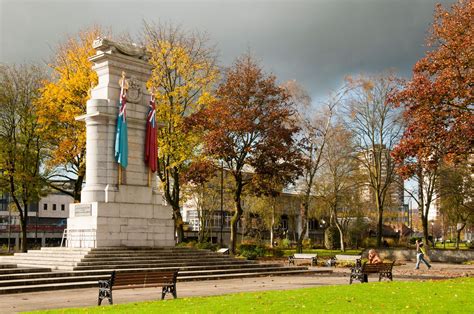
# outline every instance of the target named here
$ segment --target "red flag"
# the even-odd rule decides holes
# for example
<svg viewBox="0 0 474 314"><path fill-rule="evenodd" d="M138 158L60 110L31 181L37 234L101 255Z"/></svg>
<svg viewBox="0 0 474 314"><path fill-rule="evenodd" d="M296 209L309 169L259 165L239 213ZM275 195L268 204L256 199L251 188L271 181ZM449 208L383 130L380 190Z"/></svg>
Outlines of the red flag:
<svg viewBox="0 0 474 314"><path fill-rule="evenodd" d="M156 141L157 137L156 128L156 110L155 104L153 96L150 101L149 108L147 115L146 126L145 152L145 162L153 173L157 170L157 146Z"/></svg>

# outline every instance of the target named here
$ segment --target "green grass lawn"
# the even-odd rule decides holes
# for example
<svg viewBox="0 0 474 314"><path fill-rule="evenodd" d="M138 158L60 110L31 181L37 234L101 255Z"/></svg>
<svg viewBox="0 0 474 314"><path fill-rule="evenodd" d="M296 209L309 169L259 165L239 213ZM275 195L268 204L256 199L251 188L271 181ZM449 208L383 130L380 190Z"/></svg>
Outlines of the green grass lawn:
<svg viewBox="0 0 474 314"><path fill-rule="evenodd" d="M342 313L397 313L401 312L410 313L474 313L474 278L461 278L452 280L440 281L412 282L389 282L305 288L296 290L239 293L220 296L206 297L181 298L174 300L169 300L87 308L37 312L34 313L101 313L105 312L126 313L301 313L317 313L321 312Z"/></svg>
<svg viewBox="0 0 474 314"><path fill-rule="evenodd" d="M435 244L435 248L438 249L446 249L455 250L456 248L456 244L453 242L443 244L442 242L436 242ZM459 244L459 249L461 250L465 250L469 249L469 248L466 243L462 242L460 243Z"/></svg>

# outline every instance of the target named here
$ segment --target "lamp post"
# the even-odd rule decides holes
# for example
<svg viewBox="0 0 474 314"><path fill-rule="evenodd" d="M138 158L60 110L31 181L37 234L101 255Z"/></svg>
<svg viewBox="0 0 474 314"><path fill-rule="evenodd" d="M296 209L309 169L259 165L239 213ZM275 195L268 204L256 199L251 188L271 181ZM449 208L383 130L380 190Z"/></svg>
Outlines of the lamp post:
<svg viewBox="0 0 474 314"><path fill-rule="evenodd" d="M220 192L220 205L221 223L220 238L220 242L221 248L223 245L223 231L224 221L223 202L223 182L224 172L223 165L223 161L221 160L221 173Z"/></svg>
<svg viewBox="0 0 474 314"><path fill-rule="evenodd" d="M8 221L8 253L12 252L11 251L10 247L11 243L11 212L11 207L9 203L8 208L8 214L9 212Z"/></svg>
<svg viewBox="0 0 474 314"><path fill-rule="evenodd" d="M435 222L431 221L431 227L432 231L431 229L432 237L432 242L433 248L435 248L435 244L434 231L434 223Z"/></svg>

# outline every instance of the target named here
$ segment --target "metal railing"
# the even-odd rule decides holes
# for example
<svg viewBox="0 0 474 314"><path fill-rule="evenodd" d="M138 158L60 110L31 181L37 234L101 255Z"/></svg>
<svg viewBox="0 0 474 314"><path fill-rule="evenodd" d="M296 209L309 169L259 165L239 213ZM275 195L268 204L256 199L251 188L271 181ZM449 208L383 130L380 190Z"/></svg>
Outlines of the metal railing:
<svg viewBox="0 0 474 314"><path fill-rule="evenodd" d="M90 247L95 247L96 241L96 229L64 229L60 247L64 247L62 246L68 247L68 240L75 244L79 243L79 248ZM90 244L87 247L86 244Z"/></svg>

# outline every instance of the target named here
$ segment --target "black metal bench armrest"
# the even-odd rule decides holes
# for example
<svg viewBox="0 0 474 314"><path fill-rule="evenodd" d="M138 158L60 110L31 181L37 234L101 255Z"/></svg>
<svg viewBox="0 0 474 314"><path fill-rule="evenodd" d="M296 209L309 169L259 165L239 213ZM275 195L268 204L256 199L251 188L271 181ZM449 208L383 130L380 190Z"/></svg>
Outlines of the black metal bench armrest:
<svg viewBox="0 0 474 314"><path fill-rule="evenodd" d="M111 280L109 279L107 280L99 280L98 282L99 288L103 288L110 289L111 287Z"/></svg>

